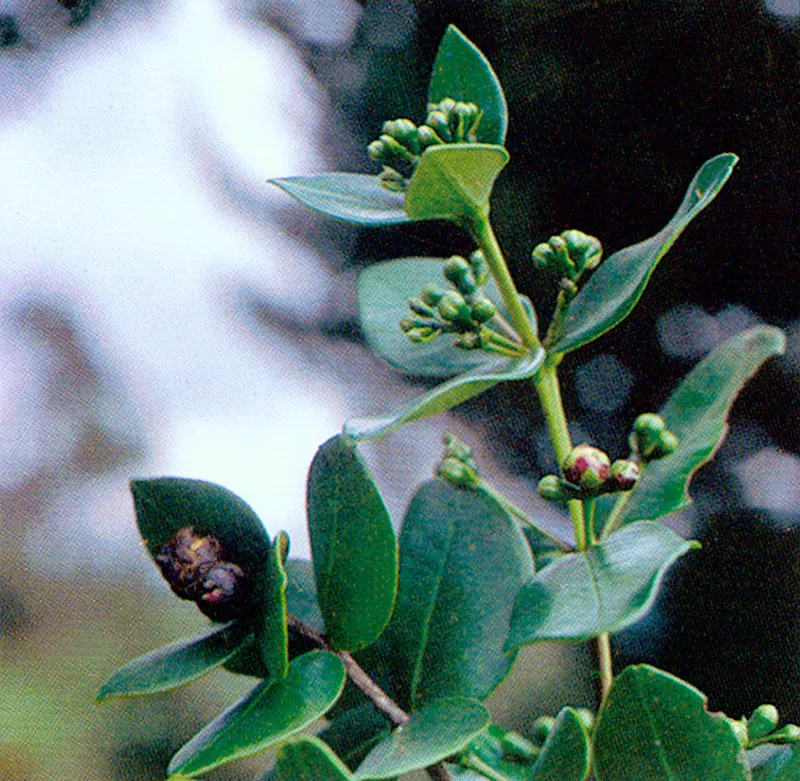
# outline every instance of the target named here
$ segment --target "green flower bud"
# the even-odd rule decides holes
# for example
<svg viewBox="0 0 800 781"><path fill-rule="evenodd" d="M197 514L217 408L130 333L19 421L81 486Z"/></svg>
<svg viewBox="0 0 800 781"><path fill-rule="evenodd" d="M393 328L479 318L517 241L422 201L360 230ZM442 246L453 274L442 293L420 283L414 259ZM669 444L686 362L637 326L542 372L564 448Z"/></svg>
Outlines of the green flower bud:
<svg viewBox="0 0 800 781"><path fill-rule="evenodd" d="M651 439L655 439L660 433L666 429L666 423L663 417L655 413L643 413L636 418L633 425L633 431L639 436L645 436Z"/></svg>
<svg viewBox="0 0 800 781"><path fill-rule="evenodd" d="M541 716L534 721L531 730L531 738L535 746L541 747L546 741L556 721L555 717L549 716Z"/></svg>
<svg viewBox="0 0 800 781"><path fill-rule="evenodd" d="M449 126L448 116L443 112L439 110L432 110L428 115L425 124L433 130L444 143L453 143L454 138Z"/></svg>
<svg viewBox="0 0 800 781"><path fill-rule="evenodd" d="M500 740L504 756L518 761L527 762L535 760L541 751L531 742L518 733L513 731L509 731L504 733Z"/></svg>
<svg viewBox="0 0 800 781"><path fill-rule="evenodd" d="M482 287L488 282L490 271L482 251L478 249L472 252L469 257L469 261L472 271L473 276L478 287Z"/></svg>
<svg viewBox="0 0 800 781"><path fill-rule="evenodd" d="M382 129L383 134L387 135L393 138L400 144L405 147L414 154L419 154L420 150L419 145L417 126L410 119L396 119L385 122Z"/></svg>
<svg viewBox="0 0 800 781"><path fill-rule="evenodd" d="M653 460L665 457L674 451L678 444L678 439L674 434L666 429L666 424L662 416L652 413L646 413L637 417L634 423L630 441L632 449L639 454L640 458L646 463Z"/></svg>
<svg viewBox="0 0 800 781"><path fill-rule="evenodd" d="M453 111L456 106L456 101L452 98L446 97L437 104L429 104L428 109L429 111L438 109L448 116Z"/></svg>
<svg viewBox="0 0 800 781"><path fill-rule="evenodd" d="M611 463L609 457L602 451L587 444L582 444L573 448L562 464L562 471L565 479L570 483L580 488L585 495L592 496L601 493L604 486L611 476Z"/></svg>
<svg viewBox="0 0 800 781"><path fill-rule="evenodd" d="M390 167L384 166L383 170L379 177L380 184L386 189L395 192L402 192L406 190L410 182L409 179Z"/></svg>
<svg viewBox="0 0 800 781"><path fill-rule="evenodd" d="M602 258L602 246L599 240L593 237L576 230L566 230L560 235L566 243L569 255L579 275L586 270L591 270L598 266Z"/></svg>
<svg viewBox="0 0 800 781"><path fill-rule="evenodd" d="M380 139L376 139L367 146L367 153L370 159L379 162L381 161L386 153L385 144Z"/></svg>
<svg viewBox="0 0 800 781"><path fill-rule="evenodd" d="M476 142L475 130L480 119L481 113L477 105L473 103L456 102L451 112L452 116L451 120L455 125L454 132L457 140L472 143Z"/></svg>
<svg viewBox="0 0 800 781"><path fill-rule="evenodd" d="M408 304L411 311L416 314L427 317L434 318L436 317L436 311L431 306L427 304L420 298L413 297L408 299Z"/></svg>
<svg viewBox="0 0 800 781"><path fill-rule="evenodd" d="M659 439L659 445L657 458L665 457L675 451L679 443L678 437L672 431L664 431Z"/></svg>
<svg viewBox="0 0 800 781"><path fill-rule="evenodd" d="M447 291L440 300L437 306L438 311L441 318L449 322L467 324L471 323L471 314L470 309L462 295L455 291Z"/></svg>
<svg viewBox="0 0 800 781"><path fill-rule="evenodd" d="M547 243L539 243L534 249L532 253L532 260L538 271L546 271L554 267L555 263L555 254L552 247Z"/></svg>
<svg viewBox="0 0 800 781"><path fill-rule="evenodd" d="M420 295L420 299L426 304L430 306L436 306L447 291L444 289L438 286L430 284L424 287Z"/></svg>
<svg viewBox="0 0 800 781"><path fill-rule="evenodd" d="M576 716L583 726L587 733L591 733L594 726L594 715L592 711L587 708L576 708L574 711Z"/></svg>
<svg viewBox="0 0 800 781"><path fill-rule="evenodd" d="M769 742L776 744L793 744L800 743L800 727L792 724L787 724L779 730L772 732L769 736Z"/></svg>
<svg viewBox="0 0 800 781"><path fill-rule="evenodd" d="M489 299L481 297L473 301L470 309L472 318L476 323L483 324L490 321L496 315L496 307Z"/></svg>
<svg viewBox="0 0 800 781"><path fill-rule="evenodd" d="M471 448L454 435L447 432L442 439L445 446L445 456L455 458L473 467L475 467L473 455Z"/></svg>
<svg viewBox="0 0 800 781"><path fill-rule="evenodd" d="M458 348L467 350L482 349L485 345L484 340L481 334L470 331L459 334L453 341L453 346Z"/></svg>
<svg viewBox="0 0 800 781"><path fill-rule="evenodd" d="M633 489L640 479L640 473L638 465L634 462L629 460L619 459L612 464L611 471L611 481L616 491L628 491Z"/></svg>
<svg viewBox="0 0 800 781"><path fill-rule="evenodd" d="M428 326L423 327L416 327L405 331L406 337L414 344L422 344L427 342L440 335L441 329Z"/></svg>
<svg viewBox="0 0 800 781"><path fill-rule="evenodd" d="M438 466L436 472L438 476L459 487L474 488L479 484L480 479L476 470L455 457L447 456Z"/></svg>
<svg viewBox="0 0 800 781"><path fill-rule="evenodd" d="M779 719L778 709L774 705L768 704L764 704L755 709L747 722L747 735L750 741L765 737L776 729Z"/></svg>
<svg viewBox="0 0 800 781"><path fill-rule="evenodd" d="M554 236L549 239L549 244L553 251L554 265L560 275L573 279L577 279L578 273L575 265L569 253L566 241L560 236Z"/></svg>
<svg viewBox="0 0 800 781"><path fill-rule="evenodd" d="M427 125L422 125L418 128L417 135L417 140L421 151L423 151L429 147L443 144L445 143L433 128Z"/></svg>
<svg viewBox="0 0 800 781"><path fill-rule="evenodd" d="M390 135L382 134L378 140L383 143L384 151L384 158L380 161L393 167L405 165L415 165L419 157L414 154L402 144Z"/></svg>
<svg viewBox="0 0 800 781"><path fill-rule="evenodd" d="M561 479L556 475L552 474L544 476L540 479L537 489L539 496L548 501L557 502L567 501L570 497L564 489Z"/></svg>
<svg viewBox="0 0 800 781"><path fill-rule="evenodd" d="M454 285L458 285L463 278L471 276L471 268L469 263L463 258L459 256L451 256L445 263L443 267L443 274L446 279Z"/></svg>

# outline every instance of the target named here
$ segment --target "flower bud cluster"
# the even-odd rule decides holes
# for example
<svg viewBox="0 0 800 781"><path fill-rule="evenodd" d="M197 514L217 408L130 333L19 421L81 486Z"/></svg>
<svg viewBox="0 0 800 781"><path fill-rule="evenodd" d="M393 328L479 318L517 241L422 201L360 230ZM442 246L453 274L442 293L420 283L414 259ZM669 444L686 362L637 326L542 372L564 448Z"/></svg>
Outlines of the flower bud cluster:
<svg viewBox="0 0 800 781"><path fill-rule="evenodd" d="M478 126L483 113L476 104L456 101L451 98L445 98L439 103L429 104L426 122L418 127L412 120L402 118L385 122L380 136L367 146L368 157L384 166L380 177L381 183L388 189L399 191L406 189L423 153L428 147L452 143L476 143Z"/></svg>
<svg viewBox="0 0 800 781"><path fill-rule="evenodd" d="M442 460L435 471L438 476L459 487L472 488L477 487L480 481L479 473L470 448L453 435L445 434L444 438L445 452Z"/></svg>
<svg viewBox="0 0 800 781"><path fill-rule="evenodd" d="M566 501L570 499L585 499L595 497L601 494L632 490L638 482L640 476L637 464L631 460L619 459L612 463L605 452L587 444L581 444L572 449L562 464L562 477L555 475L547 475L540 480L538 488L540 496L550 501Z"/></svg>
<svg viewBox="0 0 800 781"><path fill-rule="evenodd" d="M486 325L496 316L496 306L482 293L489 276L488 266L481 251L477 250L468 257L453 256L444 263L443 276L450 286L427 285L418 296L408 299L410 315L401 320L400 327L412 343L425 343L445 333L455 334L454 345L463 349L489 349L500 337ZM518 346L510 343L514 349Z"/></svg>
<svg viewBox="0 0 800 781"><path fill-rule="evenodd" d="M548 242L537 245L532 252L532 259L536 267L540 270L552 271L574 283L578 281L584 272L596 268L602 260L602 245L598 239L576 230L566 230L559 235L551 237Z"/></svg>
<svg viewBox="0 0 800 781"><path fill-rule="evenodd" d="M678 439L674 433L668 430L664 418L654 413L645 413L638 416L634 422L632 431L629 439L631 448L641 462L645 463L662 458L671 454L676 448L678 444Z"/></svg>
<svg viewBox="0 0 800 781"><path fill-rule="evenodd" d="M240 615L249 604L252 590L249 579L241 568L233 562L224 560L222 546L218 539L212 535L198 536L192 527L186 527L179 530L175 535L161 550L155 560L166 580L175 594L182 599L195 602L201 611L214 621L230 621Z"/></svg>
<svg viewBox="0 0 800 781"><path fill-rule="evenodd" d="M767 743L782 745L790 745L800 743L800 727L792 724L787 724L777 730L780 718L777 708L770 704L765 704L756 708L749 718L743 718L739 720L727 718L728 723L736 735L741 746L746 749L751 749L759 745Z"/></svg>

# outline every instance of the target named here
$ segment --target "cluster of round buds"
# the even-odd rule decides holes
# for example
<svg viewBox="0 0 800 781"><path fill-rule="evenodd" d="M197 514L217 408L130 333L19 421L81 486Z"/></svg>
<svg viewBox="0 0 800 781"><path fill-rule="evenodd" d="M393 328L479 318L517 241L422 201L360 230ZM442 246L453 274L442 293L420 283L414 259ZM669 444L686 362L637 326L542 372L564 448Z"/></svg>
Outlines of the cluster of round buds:
<svg viewBox="0 0 800 781"><path fill-rule="evenodd" d="M200 536L195 533L193 527L183 527L161 550L155 560L168 584L178 597L195 602L201 611L214 621L230 621L242 614L250 603L252 592L250 580L237 564L224 560L222 546L218 539L212 535Z"/></svg>
<svg viewBox="0 0 800 781"><path fill-rule="evenodd" d="M380 178L382 184L389 189L400 191L406 189L423 153L428 147L451 143L475 143L478 139L476 134L482 113L475 103L458 102L447 97L438 104L428 104L428 113L425 124L418 126L411 120L402 118L385 122L380 136L367 146L368 157L384 166Z"/></svg>
<svg viewBox="0 0 800 781"><path fill-rule="evenodd" d="M467 445L451 434L444 434L445 453L436 470L438 476L459 487L476 488L480 482L480 476L471 450Z"/></svg>
<svg viewBox="0 0 800 781"><path fill-rule="evenodd" d="M622 458L611 463L607 453L584 443L573 448L562 464L562 477L555 475L547 475L540 480L538 488L540 496L551 501L565 501L571 499L585 499L608 493L632 490L638 482L640 474L636 463Z"/></svg>
<svg viewBox="0 0 800 781"><path fill-rule="evenodd" d="M678 439L675 434L668 430L664 418L654 413L645 413L636 417L630 437L630 446L640 461L645 463L662 458L671 454L676 448L678 444Z"/></svg>
<svg viewBox="0 0 800 781"><path fill-rule="evenodd" d="M593 237L576 230L566 230L559 235L551 237L548 242L537 245L532 252L532 259L537 269L552 271L576 283L584 272L596 268L602 260L602 246L599 240Z"/></svg>

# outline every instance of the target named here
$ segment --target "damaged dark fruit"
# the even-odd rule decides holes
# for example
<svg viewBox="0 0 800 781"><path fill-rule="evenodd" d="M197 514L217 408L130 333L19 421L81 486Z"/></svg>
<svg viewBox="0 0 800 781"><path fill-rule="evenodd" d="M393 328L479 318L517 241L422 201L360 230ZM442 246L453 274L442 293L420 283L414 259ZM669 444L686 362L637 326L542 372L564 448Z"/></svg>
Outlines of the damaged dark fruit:
<svg viewBox="0 0 800 781"><path fill-rule="evenodd" d="M222 545L218 539L211 535L199 536L192 527L184 527L161 549L155 560L171 589L179 598L195 602L200 610L213 621L226 622L241 617L250 605L252 594L252 585L249 578L239 565L230 561L226 561Z"/></svg>

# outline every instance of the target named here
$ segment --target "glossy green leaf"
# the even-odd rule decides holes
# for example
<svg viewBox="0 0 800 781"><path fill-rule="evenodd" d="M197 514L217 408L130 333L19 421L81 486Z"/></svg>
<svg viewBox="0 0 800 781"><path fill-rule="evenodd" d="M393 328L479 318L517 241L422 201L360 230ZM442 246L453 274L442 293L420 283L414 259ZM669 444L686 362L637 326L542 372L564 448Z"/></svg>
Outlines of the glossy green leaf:
<svg viewBox="0 0 800 781"><path fill-rule="evenodd" d="M740 389L768 357L782 354L785 348L785 336L780 330L760 325L741 333L717 347L699 363L681 383L660 412L671 431L675 433L679 441L677 449L668 456L648 464L638 485L631 494L618 519L620 525L643 519L653 520L686 507L692 503L687 488L690 480L699 467L711 459L727 433L727 414Z"/></svg>
<svg viewBox="0 0 800 781"><path fill-rule="evenodd" d="M275 770L273 775L276 781L347 781L353 778L348 769L328 746L316 737L304 735L290 740L282 746L277 756Z"/></svg>
<svg viewBox="0 0 800 781"><path fill-rule="evenodd" d="M597 781L682 781L687 778L706 781L750 781L750 774L745 753L724 715L708 713L706 696L689 684L667 673L646 665L627 667L615 680L597 720L594 742L594 773Z"/></svg>
<svg viewBox="0 0 800 781"><path fill-rule="evenodd" d="M589 775L591 756L591 750L589 739L579 718L572 708L564 708L558 716L552 729L533 768L532 781L584 781Z"/></svg>
<svg viewBox="0 0 800 781"><path fill-rule="evenodd" d="M433 67L428 90L428 103L437 103L447 97L459 101L475 103L483 112L477 135L480 142L500 145L504 144L507 124L507 107L501 85L489 62L476 46L453 25L449 25L441 41Z"/></svg>
<svg viewBox="0 0 800 781"><path fill-rule="evenodd" d="M139 531L153 559L181 528L192 527L198 535L213 534L222 544L223 557L238 564L253 581L254 604L261 607L255 611L251 620L269 679L276 680L285 675L285 614L280 610L285 582L279 567L275 566L273 547L264 526L250 506L228 489L213 483L183 478L159 478L132 481L131 486Z"/></svg>
<svg viewBox="0 0 800 781"><path fill-rule="evenodd" d="M351 768L357 766L374 747L378 743L390 734L391 724L359 693L361 704L334 716L332 711L327 717L333 721L318 736ZM348 695L344 694L342 700Z"/></svg>
<svg viewBox="0 0 800 781"><path fill-rule="evenodd" d="M399 224L410 221L404 210L404 195L390 191L381 186L376 175L335 172L311 176L303 176L275 179L271 182L308 207L329 216L364 226L382 226Z"/></svg>
<svg viewBox="0 0 800 781"><path fill-rule="evenodd" d="M289 541L288 536L281 531L276 537L264 566L264 587L261 592L260 609L257 614L254 624L254 638L265 666L270 673L269 680L274 681L283 678L287 673L289 661L288 652L287 608L286 601L287 576L284 566L284 561L288 553Z"/></svg>
<svg viewBox="0 0 800 781"><path fill-rule="evenodd" d="M381 642L381 649L395 671L393 692L402 705L414 708L443 696L465 696L483 700L503 680L514 660L514 654L506 654L502 647L516 593L534 574L530 551L520 530L498 503L483 494L459 488L439 479L423 484L410 503L400 535L400 577L395 614Z"/></svg>
<svg viewBox="0 0 800 781"><path fill-rule="evenodd" d="M381 633L391 617L397 585L397 544L389 515L374 481L353 440L346 435L337 435L321 446L310 467L307 485L307 502L308 522L318 599L329 641L340 650L356 650L372 643Z"/></svg>
<svg viewBox="0 0 800 781"><path fill-rule="evenodd" d="M800 744L792 745L765 745L747 753L752 770L753 781L796 781L800 776Z"/></svg>
<svg viewBox="0 0 800 781"><path fill-rule="evenodd" d="M616 632L632 624L644 616L652 606L665 573L676 559L698 546L697 542L684 540L662 525L652 522L638 522L612 534L607 541L584 552L565 555L538 573L520 592L515 601L510 633L506 646L509 651L541 640L564 640L583 641L605 632Z"/></svg>
<svg viewBox="0 0 800 781"><path fill-rule="evenodd" d="M570 304L562 335L551 348L553 352L564 353L575 349L597 338L621 322L632 310L640 298L656 266L680 235L691 220L713 200L729 177L738 159L734 154L722 154L706 162L699 170L692 181L680 206L670 222L656 235L640 243L616 252L604 261Z"/></svg>
<svg viewBox="0 0 800 781"><path fill-rule="evenodd" d="M319 633L325 633L324 622L317 598L316 587L314 579L313 564L309 561L294 559L288 559L285 564L288 581L286 593L287 611L296 618Z"/></svg>
<svg viewBox="0 0 800 781"><path fill-rule="evenodd" d="M368 779L388 779L433 765L462 749L490 724L490 715L487 709L478 702L462 697L448 697L432 701L425 707L413 713L407 723L397 728L371 751L355 771L354 778L360 781Z"/></svg>
<svg viewBox="0 0 800 781"><path fill-rule="evenodd" d="M245 640L246 631L233 622L197 636L182 640L146 654L130 662L115 672L102 687L97 696L97 702L114 697L147 695L172 689L194 681L223 664L238 652Z"/></svg>
<svg viewBox="0 0 800 781"><path fill-rule="evenodd" d="M404 209L411 220L451 220L458 221L487 213L490 197L495 180L509 160L508 152L501 146L485 144L449 144L427 148L423 154L415 171L405 195Z"/></svg>
<svg viewBox="0 0 800 781"><path fill-rule="evenodd" d="M434 415L452 408L484 392L500 382L525 380L533 377L542 365L545 355L541 349L520 359L499 358L491 359L484 365L475 368L437 386L396 411L380 416L350 420L345 425L344 432L357 440L383 437L405 424Z"/></svg>
<svg viewBox="0 0 800 781"><path fill-rule="evenodd" d="M242 700L209 724L177 752L169 763L168 772L194 777L235 760L254 754L280 742L320 718L338 698L345 681L344 664L332 653L315 651L297 658L291 663L287 677L271 686L264 682L260 684Z"/></svg>
<svg viewBox="0 0 800 781"><path fill-rule="evenodd" d="M393 365L412 375L445 377L459 374L486 363L489 356L478 350L466 350L454 348L451 337L445 335L423 344L414 344L408 339L399 326L400 321L409 315L408 299L418 296L426 285L433 284L448 287L443 275L444 259L424 258L403 258L373 265L362 272L358 280L358 304L360 324L370 347ZM508 316L495 282L491 278L485 289L485 294L495 305L500 313ZM529 312L535 328L535 316L529 302L524 300Z"/></svg>

